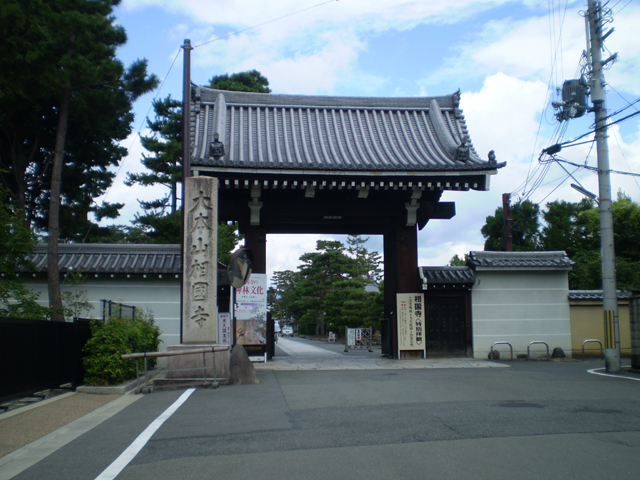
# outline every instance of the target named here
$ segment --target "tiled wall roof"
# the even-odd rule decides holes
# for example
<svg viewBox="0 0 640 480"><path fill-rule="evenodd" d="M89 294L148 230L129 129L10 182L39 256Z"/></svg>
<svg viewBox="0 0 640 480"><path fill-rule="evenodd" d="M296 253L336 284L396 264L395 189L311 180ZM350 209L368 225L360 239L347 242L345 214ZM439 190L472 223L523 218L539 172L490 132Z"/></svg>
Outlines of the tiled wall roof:
<svg viewBox="0 0 640 480"><path fill-rule="evenodd" d="M551 268L568 269L574 265L574 262L568 257L564 251L520 252L503 252L471 251L467 264L474 269L482 268L501 269L547 269Z"/></svg>
<svg viewBox="0 0 640 480"><path fill-rule="evenodd" d="M596 300L603 301L603 290L570 290L568 296L569 300ZM620 300L628 299L630 296L630 292L621 290L617 290L617 298Z"/></svg>
<svg viewBox="0 0 640 480"><path fill-rule="evenodd" d="M176 244L164 245L146 244L142 245L130 244L59 244L59 271L65 273L72 271L81 271L85 273L132 274L178 274L182 273L181 246ZM47 272L47 245L38 245L34 255L30 258L39 272Z"/></svg>
<svg viewBox="0 0 640 480"><path fill-rule="evenodd" d="M463 288L471 288L475 282L475 277L474 273L469 267L455 266L446 266L442 267L419 267L419 272L424 291L430 288L444 288L448 287Z"/></svg>

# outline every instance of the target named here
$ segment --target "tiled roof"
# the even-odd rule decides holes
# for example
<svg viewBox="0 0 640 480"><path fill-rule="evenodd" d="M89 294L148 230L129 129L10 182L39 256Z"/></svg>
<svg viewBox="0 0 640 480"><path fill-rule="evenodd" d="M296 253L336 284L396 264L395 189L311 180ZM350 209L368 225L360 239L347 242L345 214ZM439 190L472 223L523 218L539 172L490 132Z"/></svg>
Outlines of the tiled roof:
<svg viewBox="0 0 640 480"><path fill-rule="evenodd" d="M506 164L481 159L471 144L465 121L459 106L459 93L442 97L381 98L281 95L223 91L194 86L192 97L191 128L192 165L240 169L340 171L403 171L407 172L494 171ZM220 143L211 145L217 138Z"/></svg>
<svg viewBox="0 0 640 480"><path fill-rule="evenodd" d="M563 251L543 251L539 252L535 251L519 252L503 252L471 251L466 264L475 270L480 269L569 269L575 264Z"/></svg>
<svg viewBox="0 0 640 480"><path fill-rule="evenodd" d="M164 245L159 244L59 244L59 272L79 271L94 274L102 273L110 274L181 274L182 270L181 251L181 246L177 244ZM30 259L36 266L38 272L47 272L47 245L38 245L34 254Z"/></svg>
<svg viewBox="0 0 640 480"><path fill-rule="evenodd" d="M603 300L603 290L569 290L569 294L568 296L569 300ZM620 300L629 299L630 295L630 292L621 290L617 290L617 298Z"/></svg>
<svg viewBox="0 0 640 480"><path fill-rule="evenodd" d="M72 271L90 274L129 274L152 275L182 275L182 261L181 246L177 244L59 244L59 272L66 273ZM43 244L36 246L35 252L30 259L36 265L36 272L43 273L47 271L47 245ZM225 265L218 261L218 286L228 286L229 282ZM25 269L21 269L22 273L32 273Z"/></svg>
<svg viewBox="0 0 640 480"><path fill-rule="evenodd" d="M442 267L419 267L419 272L422 283L423 290L434 288L471 288L475 282L475 277L474 273L469 267L455 266L446 266Z"/></svg>

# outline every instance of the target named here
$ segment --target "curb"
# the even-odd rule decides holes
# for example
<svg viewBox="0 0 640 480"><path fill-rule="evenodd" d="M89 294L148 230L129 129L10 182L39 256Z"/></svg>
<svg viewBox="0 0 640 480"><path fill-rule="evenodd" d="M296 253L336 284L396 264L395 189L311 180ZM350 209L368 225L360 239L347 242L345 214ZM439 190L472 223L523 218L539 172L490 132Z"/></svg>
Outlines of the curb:
<svg viewBox="0 0 640 480"><path fill-rule="evenodd" d="M118 385L106 386L83 385L76 388L77 393L78 392L90 394L111 395L124 395L137 387L139 382L142 384L150 380L165 370L162 369L155 369L142 374L139 379L134 379L128 380Z"/></svg>

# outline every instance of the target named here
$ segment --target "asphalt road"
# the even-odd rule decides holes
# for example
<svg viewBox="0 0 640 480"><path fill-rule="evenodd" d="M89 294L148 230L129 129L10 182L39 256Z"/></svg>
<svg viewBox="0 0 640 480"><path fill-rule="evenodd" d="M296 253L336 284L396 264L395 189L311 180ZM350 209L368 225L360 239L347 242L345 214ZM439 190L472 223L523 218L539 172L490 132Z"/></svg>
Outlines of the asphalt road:
<svg viewBox="0 0 640 480"><path fill-rule="evenodd" d="M116 478L141 480L188 479L400 479L587 479L640 478L640 381L592 375L586 370L603 366L601 362L512 362L508 368L306 371L258 371L260 384L195 390L181 406L162 424ZM150 393L14 478L19 479L97 479L184 391Z"/></svg>

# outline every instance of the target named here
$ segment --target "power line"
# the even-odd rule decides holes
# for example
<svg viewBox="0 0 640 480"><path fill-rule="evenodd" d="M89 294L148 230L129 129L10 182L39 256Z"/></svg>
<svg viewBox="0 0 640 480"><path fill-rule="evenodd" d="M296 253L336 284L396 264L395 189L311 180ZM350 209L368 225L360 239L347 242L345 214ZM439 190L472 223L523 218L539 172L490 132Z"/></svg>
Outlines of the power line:
<svg viewBox="0 0 640 480"><path fill-rule="evenodd" d="M616 12L615 13L614 15L616 15L618 14L631 3L632 3L633 0L629 0L627 3ZM619 2L615 4L618 5L616 4L621 3ZM613 9L615 6L611 8Z"/></svg>
<svg viewBox="0 0 640 480"><path fill-rule="evenodd" d="M202 43L193 47L194 49L204 45L218 41L229 37L233 35L239 34L252 29L260 27L265 25L303 12L338 0L326 0L326 1L285 15L269 20L264 22L241 30L235 31L223 36L215 38L211 40Z"/></svg>
<svg viewBox="0 0 640 480"><path fill-rule="evenodd" d="M204 42L193 47L194 49L207 44L230 37L230 36L244 32L297 14L338 0L327 0L318 4L269 20L238 31L232 32L226 35ZM144 118L136 132L136 135L139 135L147 120L150 112L153 107L153 102L157 99L179 56L181 50L179 50L173 60L167 72L158 88L149 108ZM112 182L102 196L102 200L104 203L110 192L128 157L128 154L122 161L116 171ZM126 152L129 152L135 143L135 136ZM85 242L91 230L92 226L91 224L83 240ZM96 204L95 199L92 203Z"/></svg>
<svg viewBox="0 0 640 480"><path fill-rule="evenodd" d="M565 159L554 156L551 161L561 162L577 167L582 168L598 173L599 171L598 167L594 167L587 165L582 165L569 161ZM623 175L636 177L640 177L640 173L626 172L621 171L617 170L609 169L608 172ZM549 160L548 164L552 163Z"/></svg>

